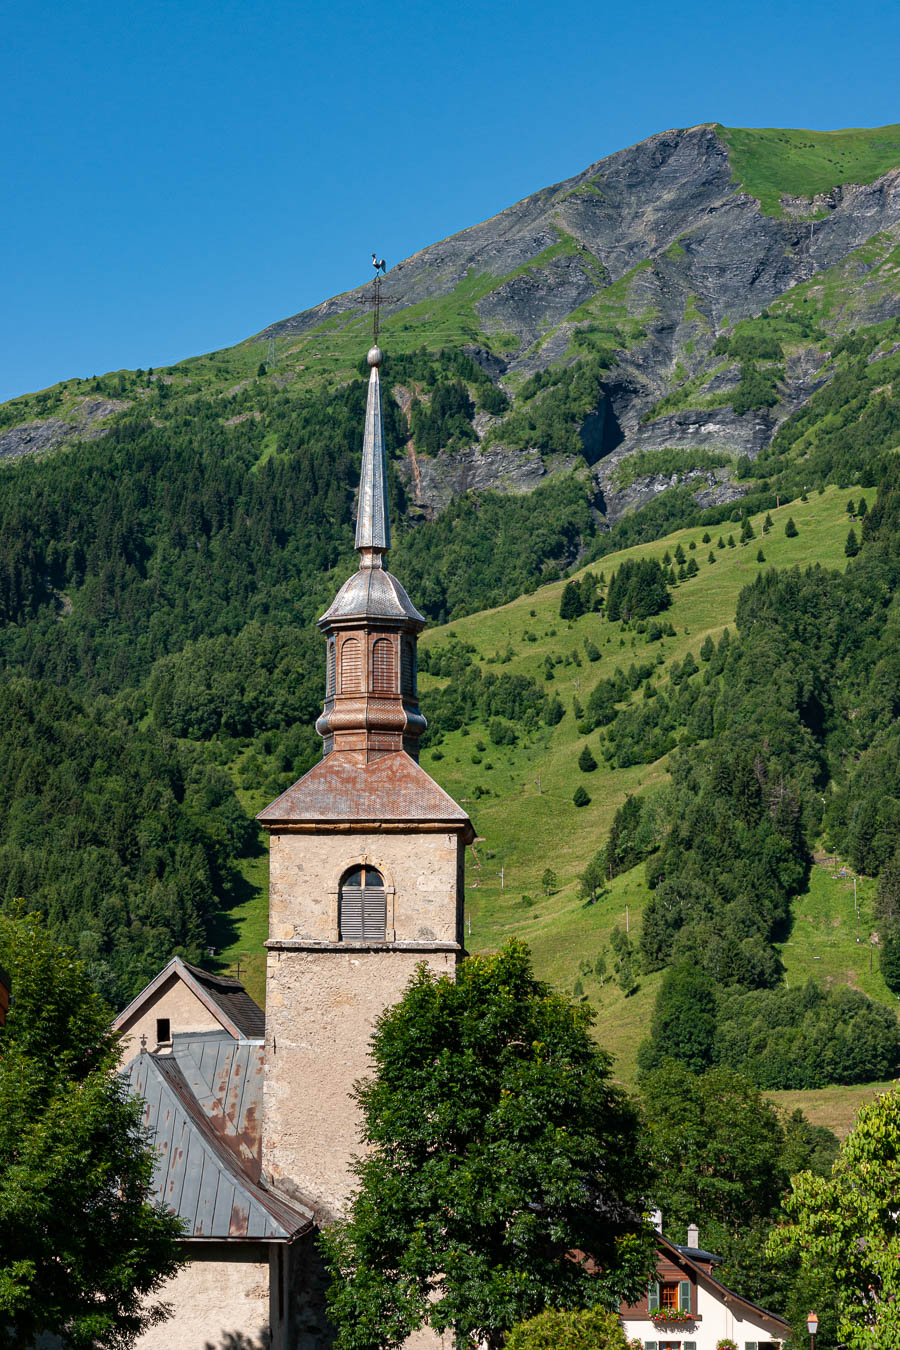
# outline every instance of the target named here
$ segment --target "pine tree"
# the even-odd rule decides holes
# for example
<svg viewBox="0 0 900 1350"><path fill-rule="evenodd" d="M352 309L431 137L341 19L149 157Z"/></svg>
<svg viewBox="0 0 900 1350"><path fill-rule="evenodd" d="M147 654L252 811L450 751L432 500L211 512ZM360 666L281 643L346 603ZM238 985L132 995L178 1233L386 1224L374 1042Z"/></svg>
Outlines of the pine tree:
<svg viewBox="0 0 900 1350"><path fill-rule="evenodd" d="M763 528L763 533L768 533L773 526L773 522L770 514L767 513L764 523Z"/></svg>
<svg viewBox="0 0 900 1350"><path fill-rule="evenodd" d="M845 555L849 558L855 557L859 552L859 543L856 535L852 527L848 534L844 549Z"/></svg>
<svg viewBox="0 0 900 1350"><path fill-rule="evenodd" d="M708 555L708 562L713 565L716 561L715 553L711 549Z"/></svg>
<svg viewBox="0 0 900 1350"><path fill-rule="evenodd" d="M785 527L785 535L789 538L793 538L798 536L798 530L792 517L789 517Z"/></svg>
<svg viewBox="0 0 900 1350"><path fill-rule="evenodd" d="M732 549L736 547L735 541L733 535L729 535L727 543L728 543L728 547Z"/></svg>
<svg viewBox="0 0 900 1350"><path fill-rule="evenodd" d="M759 548L757 554L757 563L763 563L766 561L764 552L762 548Z"/></svg>
<svg viewBox="0 0 900 1350"><path fill-rule="evenodd" d="M868 514L868 506L865 498L861 496L857 508L857 513L860 519L861 519Z"/></svg>
<svg viewBox="0 0 900 1350"><path fill-rule="evenodd" d="M579 785L576 789L573 795L573 802L576 807L583 807L589 804L591 799L583 786Z"/></svg>
<svg viewBox="0 0 900 1350"><path fill-rule="evenodd" d="M723 537L720 535L717 542L717 548L721 550L725 548L725 543Z"/></svg>
<svg viewBox="0 0 900 1350"><path fill-rule="evenodd" d="M846 506L846 511L849 516L853 517L856 513L856 507L855 503L853 499L848 499Z"/></svg>
<svg viewBox="0 0 900 1350"><path fill-rule="evenodd" d="M597 767L597 763L588 744L586 742L579 756L578 763L579 768L584 772L593 772Z"/></svg>

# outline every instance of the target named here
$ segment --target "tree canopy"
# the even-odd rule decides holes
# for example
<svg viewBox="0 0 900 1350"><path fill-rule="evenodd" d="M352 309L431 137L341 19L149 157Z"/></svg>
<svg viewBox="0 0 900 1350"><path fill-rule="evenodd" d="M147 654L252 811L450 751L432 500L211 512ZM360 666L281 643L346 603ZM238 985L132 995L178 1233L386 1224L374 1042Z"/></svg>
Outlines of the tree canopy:
<svg viewBox="0 0 900 1350"><path fill-rule="evenodd" d="M421 966L400 1002L381 1017L372 1042L375 1076L357 1087L368 1154L355 1164L360 1187L349 1219L326 1231L323 1241L333 1278L329 1302L341 1350L381 1350L398 1346L422 1323L498 1347L511 1326L550 1307L614 1306L642 1289L652 1265L652 1237L640 1220L645 1169L634 1108L610 1079L610 1059L591 1039L592 1014L534 979L527 947L511 942L499 955L468 958L452 981ZM591 1254L597 1274L573 1256L578 1252Z"/></svg>
<svg viewBox="0 0 900 1350"><path fill-rule="evenodd" d="M13 1001L5 1028L0 1029L0 1325L12 1328L6 1345L27 1348L40 1333L62 1336L73 1350L90 1350L100 1346L126 1350L142 1330L163 1318L165 1309L148 1301L182 1263L177 1242L182 1229L176 1216L151 1201L152 1157L141 1122L141 1104L127 1097L117 1074L118 1046L109 1028L110 1014L72 953L54 943L37 916L0 917L0 962L12 977Z"/></svg>

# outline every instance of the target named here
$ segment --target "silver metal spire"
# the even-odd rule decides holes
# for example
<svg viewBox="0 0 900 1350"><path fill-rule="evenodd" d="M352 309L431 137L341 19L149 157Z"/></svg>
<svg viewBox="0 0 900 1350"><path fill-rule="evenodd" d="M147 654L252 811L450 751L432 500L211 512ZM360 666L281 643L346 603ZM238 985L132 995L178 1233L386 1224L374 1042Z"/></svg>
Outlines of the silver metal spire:
<svg viewBox="0 0 900 1350"><path fill-rule="evenodd" d="M390 531L380 378L379 371L384 357L377 344L368 351L367 361L370 368L355 543L355 547L362 555L361 566L378 567L382 565L380 555L390 548Z"/></svg>

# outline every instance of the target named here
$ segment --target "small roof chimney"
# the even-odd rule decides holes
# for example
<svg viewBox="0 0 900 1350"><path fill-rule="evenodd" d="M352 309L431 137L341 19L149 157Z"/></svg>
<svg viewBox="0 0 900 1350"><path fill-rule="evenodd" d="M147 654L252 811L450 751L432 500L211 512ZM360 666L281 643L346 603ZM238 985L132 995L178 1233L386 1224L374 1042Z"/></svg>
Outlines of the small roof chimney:
<svg viewBox="0 0 900 1350"><path fill-rule="evenodd" d="M699 1249L699 1227L695 1224L690 1224L687 1229L687 1247L695 1249Z"/></svg>

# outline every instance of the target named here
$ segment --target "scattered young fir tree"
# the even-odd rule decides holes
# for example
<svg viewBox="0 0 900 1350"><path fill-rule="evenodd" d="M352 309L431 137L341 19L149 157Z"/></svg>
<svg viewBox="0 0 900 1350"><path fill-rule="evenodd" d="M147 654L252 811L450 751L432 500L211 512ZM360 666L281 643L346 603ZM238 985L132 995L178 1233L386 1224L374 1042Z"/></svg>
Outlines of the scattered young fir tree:
<svg viewBox="0 0 900 1350"><path fill-rule="evenodd" d="M852 527L849 532L845 543L844 550L845 555L850 559L858 555L860 546L856 535Z"/></svg>
<svg viewBox="0 0 900 1350"><path fill-rule="evenodd" d="M791 538L797 537L798 533L798 530L792 517L789 517L785 527L785 533L786 537Z"/></svg>
<svg viewBox="0 0 900 1350"><path fill-rule="evenodd" d="M589 746L586 742L578 758L578 768L587 773L592 772L597 769L597 762Z"/></svg>
<svg viewBox="0 0 900 1350"><path fill-rule="evenodd" d="M759 548L756 557L757 562L761 564L766 562L766 560L764 552L762 548Z"/></svg>
<svg viewBox="0 0 900 1350"><path fill-rule="evenodd" d="M861 519L868 515L868 506L865 497L861 497L857 507L857 513L860 519Z"/></svg>
<svg viewBox="0 0 900 1350"><path fill-rule="evenodd" d="M590 803L591 799L583 785L579 785L576 789L573 795L573 802L576 807L585 807Z"/></svg>
<svg viewBox="0 0 900 1350"><path fill-rule="evenodd" d="M736 546L733 534L730 534L727 543L729 548L735 548Z"/></svg>

